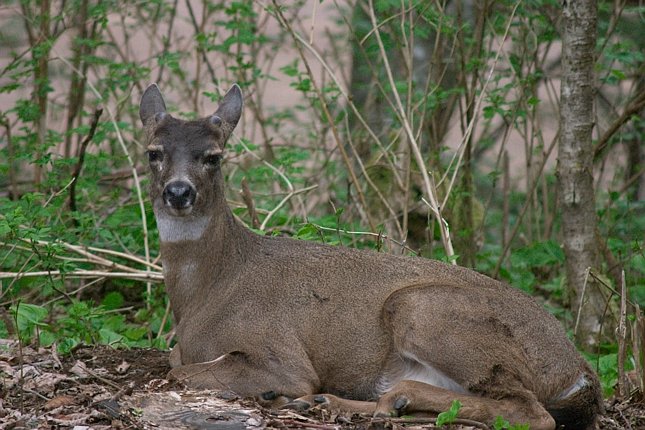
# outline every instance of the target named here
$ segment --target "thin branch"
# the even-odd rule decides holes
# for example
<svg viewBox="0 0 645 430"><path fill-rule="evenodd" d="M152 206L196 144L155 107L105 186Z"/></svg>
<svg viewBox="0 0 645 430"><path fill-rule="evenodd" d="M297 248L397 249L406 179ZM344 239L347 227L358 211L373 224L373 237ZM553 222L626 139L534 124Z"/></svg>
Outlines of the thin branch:
<svg viewBox="0 0 645 430"><path fill-rule="evenodd" d="M355 188L362 206L366 210L368 206L367 205L364 194L361 188L343 144L341 141L334 119L331 114L326 100L314 78L314 75L302 49L302 45L307 46L311 46L304 42L295 44L299 54L306 68L313 87L332 132L336 145L339 150ZM275 0L273 0L277 17L280 23L292 36L296 40L300 40L296 33L290 24L286 19L279 6ZM376 226L367 211L364 212L371 230L376 230Z"/></svg>
<svg viewBox="0 0 645 430"><path fill-rule="evenodd" d="M18 198L17 181L15 169L15 151L14 144L12 140L11 129L11 125L9 120L4 113L0 112L0 122L5 128L6 132L6 136L8 159L8 172L10 187L10 198L15 201Z"/></svg>
<svg viewBox="0 0 645 430"><path fill-rule="evenodd" d="M398 93L385 48L381 39L380 31L375 31L376 38L384 64L386 72L403 126L407 134L409 144L422 176L425 187L425 191L429 201L429 207L432 212L439 221L439 228L442 241L447 257L450 258L454 256L454 252L446 222L441 213L441 208L439 205L436 190L432 187L429 175L422 155L414 133L412 129ZM369 0L369 13L373 28L378 28L372 0ZM456 264L456 260L452 259L452 264Z"/></svg>
<svg viewBox="0 0 645 430"><path fill-rule="evenodd" d="M219 81L217 78L213 68L209 61L203 48L199 43L197 47L198 52L201 53L202 58L208 69L211 81L217 88L219 85ZM196 36L201 33L199 25L196 20L194 12L190 0L186 0L187 7Z"/></svg>
<svg viewBox="0 0 645 430"><path fill-rule="evenodd" d="M350 235L358 235L376 237L378 241L382 241L387 240L399 246L402 250L406 250L416 255L420 254L412 248L411 248L404 243L391 238L387 234L381 233L370 232L360 231L353 231L337 228L326 227L313 223L309 224L313 225L316 229L324 231L328 231Z"/></svg>
<svg viewBox="0 0 645 430"><path fill-rule="evenodd" d="M290 200L295 195L309 191L318 187L318 185L314 185L302 189L293 191L288 194L279 202L277 206L268 213L260 226L260 230L265 230L266 226L269 221L278 210L283 207L286 202Z"/></svg>
<svg viewBox="0 0 645 430"><path fill-rule="evenodd" d="M620 314L619 323L616 333L618 340L618 358L617 356L618 366L617 397L624 397L628 394L627 378L625 372L625 363L627 351L627 343L626 339L627 335L627 326L626 322L627 306L627 291L625 279L625 271L623 270L621 274Z"/></svg>
<svg viewBox="0 0 645 430"><path fill-rule="evenodd" d="M243 178L241 182L242 189L240 193L243 200L247 208L248 213L251 220L251 224L254 229L260 228L260 224L255 207L252 195L247 182L246 178Z"/></svg>
<svg viewBox="0 0 645 430"><path fill-rule="evenodd" d="M531 202L530 199L526 199L517 218L512 231L509 236L507 241L504 245L503 249L493 272L493 277L497 278L502 265L513 241L518 232L525 214ZM558 130L550 146L541 161L538 171L542 171L550 155L559 139L560 134L560 130ZM540 181L534 181L531 186L531 190L527 190L527 195L533 194Z"/></svg>
<svg viewBox="0 0 645 430"><path fill-rule="evenodd" d="M171 39L173 27L176 15L177 9L178 0L174 0L173 7L172 5L171 12L170 21L168 26L168 30L166 36L164 40L163 47L161 55L163 55L167 53L170 46ZM157 77L156 82L161 82L163 74L165 67L165 62L161 62L158 73Z"/></svg>
<svg viewBox="0 0 645 430"><path fill-rule="evenodd" d="M96 108L89 132L85 139L82 142L79 149L78 159L72 176L73 180L69 188L69 207L70 211L75 212L77 211L76 202L76 185L81 172L85 156L86 148L94 135L98 124L99 119L104 109L100 106ZM78 227L78 222L76 218L74 218L74 222Z"/></svg>
<svg viewBox="0 0 645 430"><path fill-rule="evenodd" d="M69 257L61 255L56 254L51 257L64 261L75 263L83 263L94 264L105 267L109 269L118 269L131 272L138 272L141 270L125 266L112 261L99 259L94 256L86 258L79 258ZM34 252L34 249L24 246L16 245L12 245L12 248L15 249L26 252ZM0 246L7 245L6 243L0 243ZM35 242L29 242L33 245L38 244ZM25 240L26 243L30 241Z"/></svg>
<svg viewBox="0 0 645 430"><path fill-rule="evenodd" d="M113 263L108 260L93 254L88 251L102 253L129 260L146 266L156 271L162 271L161 267L153 263L147 261L137 256L108 249L78 245L74 245L60 240L53 241L53 242L43 240L31 241L23 238L23 241L30 244L34 244L42 246L60 245L71 251L75 252L90 259L94 262L106 262ZM18 245L0 242L0 246L10 246L14 249Z"/></svg>
<svg viewBox="0 0 645 430"><path fill-rule="evenodd" d="M603 134L594 147L593 154L594 162L596 160L607 146L611 138L627 121L631 119L632 115L638 114L645 106L645 90L635 97L622 113Z"/></svg>
<svg viewBox="0 0 645 430"><path fill-rule="evenodd" d="M145 256L146 261L150 262L149 236L144 201L139 178L133 161L128 151L123 137L115 116L107 104L103 105L107 111L117 136L117 139L121 148L124 153L132 171L140 212L142 225L143 241ZM51 50L57 54L59 60L76 73L83 75L82 72L77 69L62 56L57 53L55 49ZM87 84L98 100L103 101L101 94L91 82L87 79ZM147 296L151 297L152 294L151 285L147 284ZM151 304L147 301L148 306Z"/></svg>
<svg viewBox="0 0 645 430"><path fill-rule="evenodd" d="M0 279L19 279L33 277L59 277L83 279L101 277L117 279L146 280L144 281L163 283L163 274L160 272L146 272L142 271L136 272L114 272L91 270L76 270L65 272L58 270L52 270L50 271L20 272L0 272Z"/></svg>

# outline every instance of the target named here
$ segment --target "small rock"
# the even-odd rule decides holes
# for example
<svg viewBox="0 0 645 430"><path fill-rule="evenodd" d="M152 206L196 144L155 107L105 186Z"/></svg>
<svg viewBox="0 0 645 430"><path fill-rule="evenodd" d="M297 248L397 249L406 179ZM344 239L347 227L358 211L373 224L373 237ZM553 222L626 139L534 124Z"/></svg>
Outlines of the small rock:
<svg viewBox="0 0 645 430"><path fill-rule="evenodd" d="M127 361L123 360L120 365L116 368L117 373L121 374L125 374L130 367L131 366Z"/></svg>
<svg viewBox="0 0 645 430"><path fill-rule="evenodd" d="M246 421L246 425L248 426L255 427L259 427L263 424L262 423L259 419L252 417Z"/></svg>

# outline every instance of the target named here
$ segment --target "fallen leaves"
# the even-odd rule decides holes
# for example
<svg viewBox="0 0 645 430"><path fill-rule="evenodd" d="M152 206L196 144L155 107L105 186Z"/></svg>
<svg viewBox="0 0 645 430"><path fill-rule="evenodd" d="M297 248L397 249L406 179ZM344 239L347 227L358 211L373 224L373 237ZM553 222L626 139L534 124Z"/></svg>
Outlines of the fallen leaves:
<svg viewBox="0 0 645 430"><path fill-rule="evenodd" d="M152 350L149 354L139 351L119 351L106 347L96 349L84 348L61 360L54 350L21 347L14 341L0 339L0 400L0 429L31 428L68 428L79 430L85 428L95 430L114 428L142 428L136 421L136 415L121 407L116 400L127 393L131 393L135 385L142 387L156 376L164 376L167 371L167 353ZM139 360L134 367L130 362Z"/></svg>
<svg viewBox="0 0 645 430"><path fill-rule="evenodd" d="M126 429L238 429L252 430L262 428L334 430L347 429L361 429L372 430L380 428L415 430L434 428L430 421L398 419L379 420L357 416L336 416L323 409L315 409L304 414L288 411L270 411L262 408L252 401L241 399L230 392L190 391L164 379L169 369L167 352L152 350L115 350L108 347L81 347L68 356L58 357L55 350L19 347L15 341L0 339L0 430L20 429L60 429L83 430ZM645 428L645 407L639 397L627 401L606 403L608 413L601 418L600 430L609 430ZM466 425L452 427L460 430L476 428Z"/></svg>

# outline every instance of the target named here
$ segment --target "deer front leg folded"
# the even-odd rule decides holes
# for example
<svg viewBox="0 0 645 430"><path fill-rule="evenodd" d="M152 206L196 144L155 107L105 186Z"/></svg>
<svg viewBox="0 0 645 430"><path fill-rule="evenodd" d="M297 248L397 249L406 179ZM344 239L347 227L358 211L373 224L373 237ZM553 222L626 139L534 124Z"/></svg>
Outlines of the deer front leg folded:
<svg viewBox="0 0 645 430"><path fill-rule="evenodd" d="M500 399L494 399L459 393L420 382L407 380L398 383L388 392L379 399L376 409L375 416L399 416L405 414L429 413L436 414L448 410L455 399L462 404L457 417L482 422L491 425L498 415L513 424L528 424L531 430L555 430L555 424L554 420L530 392L518 392L517 396Z"/></svg>
<svg viewBox="0 0 645 430"><path fill-rule="evenodd" d="M283 408L301 411L318 408L326 410L336 414L351 414L355 413L367 415L373 415L376 408L376 402L345 399L329 394L316 394L314 395L302 396L284 405Z"/></svg>
<svg viewBox="0 0 645 430"><path fill-rule="evenodd" d="M168 379L178 381L193 389L230 390L243 397L254 397L262 404L267 407L278 408L288 403L295 398L313 394L319 383L315 374L308 366L302 366L302 363L287 363L286 367L293 371L288 373L275 371L270 363L263 359L258 359L243 352L234 351L210 361L183 365L171 369L168 375Z"/></svg>

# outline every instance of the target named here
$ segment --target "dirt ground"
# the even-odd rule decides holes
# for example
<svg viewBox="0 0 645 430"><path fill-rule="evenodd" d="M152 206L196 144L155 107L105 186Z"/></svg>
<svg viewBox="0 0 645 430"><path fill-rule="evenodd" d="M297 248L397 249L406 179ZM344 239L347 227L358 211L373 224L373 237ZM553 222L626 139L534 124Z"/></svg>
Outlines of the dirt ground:
<svg viewBox="0 0 645 430"><path fill-rule="evenodd" d="M398 419L386 420L355 416L330 416L326 411L316 410L306 416L289 411L268 411L249 399L240 399L231 393L186 390L163 379L169 369L167 352L155 350L117 350L107 347L82 347L65 357L59 357L49 349L20 348L15 342L0 340L0 429L71 429L75 430L106 429L208 429L214 430L268 428L329 429L435 429L432 419ZM600 419L600 430L626 429L645 429L645 405L640 395L625 401L606 401L606 414ZM456 429L488 429L484 424L463 422L449 428Z"/></svg>

